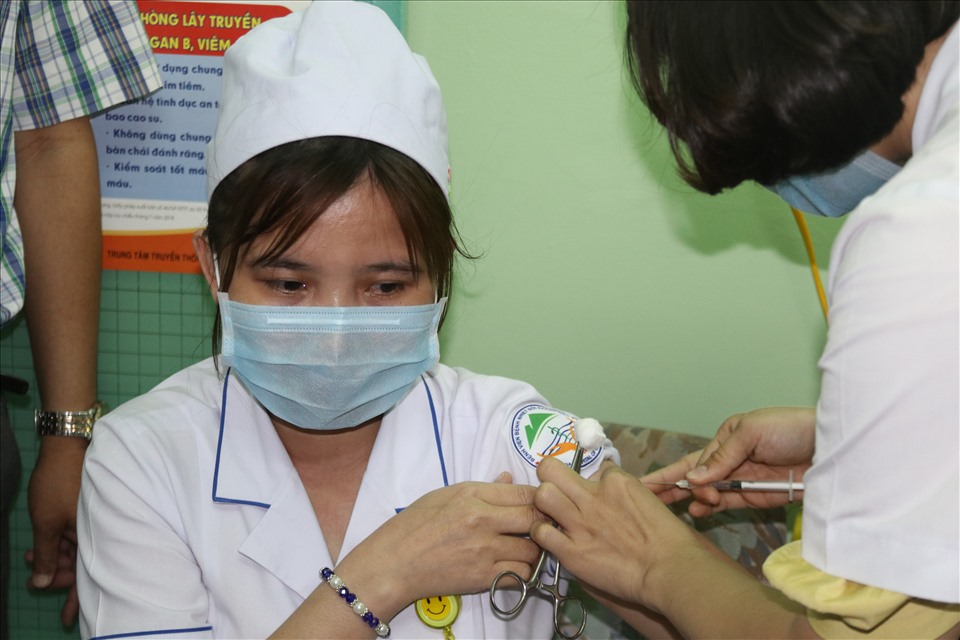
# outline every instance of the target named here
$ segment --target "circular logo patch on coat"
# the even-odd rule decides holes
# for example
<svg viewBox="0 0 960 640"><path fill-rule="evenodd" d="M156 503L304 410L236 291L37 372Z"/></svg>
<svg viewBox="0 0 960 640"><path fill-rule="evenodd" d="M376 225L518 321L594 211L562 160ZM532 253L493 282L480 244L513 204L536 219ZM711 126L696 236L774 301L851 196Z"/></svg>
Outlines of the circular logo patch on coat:
<svg viewBox="0 0 960 640"><path fill-rule="evenodd" d="M576 447L574 428L577 417L553 408L538 404L531 404L523 407L516 413L512 421L512 439L516 452L531 466L536 467L544 457L556 457L568 466L572 464ZM584 453L581 468L584 468L598 457L602 451L602 447Z"/></svg>

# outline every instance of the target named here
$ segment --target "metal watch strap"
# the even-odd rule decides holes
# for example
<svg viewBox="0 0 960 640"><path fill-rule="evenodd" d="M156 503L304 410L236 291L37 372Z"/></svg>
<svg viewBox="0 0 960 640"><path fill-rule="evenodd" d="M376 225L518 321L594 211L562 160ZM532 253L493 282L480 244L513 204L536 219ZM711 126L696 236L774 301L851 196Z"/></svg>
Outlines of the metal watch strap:
<svg viewBox="0 0 960 640"><path fill-rule="evenodd" d="M98 399L90 409L83 411L66 411L58 412L36 410L35 415L35 423L37 434L41 436L67 436L91 439L94 424L102 416L104 405Z"/></svg>

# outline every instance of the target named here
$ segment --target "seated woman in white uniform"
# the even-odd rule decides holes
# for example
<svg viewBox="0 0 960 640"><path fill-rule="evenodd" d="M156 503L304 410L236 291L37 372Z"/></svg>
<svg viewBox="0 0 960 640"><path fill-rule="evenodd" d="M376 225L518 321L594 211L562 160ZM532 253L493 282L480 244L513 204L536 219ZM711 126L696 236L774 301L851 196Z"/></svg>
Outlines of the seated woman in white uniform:
<svg viewBox="0 0 960 640"><path fill-rule="evenodd" d="M445 117L436 80L380 10L362 3L315 3L304 11L266 22L232 45L225 57L224 88L217 130L207 154L210 197L207 229L194 238L204 275L219 304L220 355L189 367L99 421L86 459L80 508L78 580L84 637L288 637L499 638L548 638L554 635L551 602L534 598L510 621L493 614L486 592L497 573L510 569L528 577L541 550L525 536L537 514L532 504L536 465L545 455L571 461L574 417L554 409L528 384L439 365L438 335L458 245L449 205ZM586 452L582 473L593 473L611 449ZM460 614L421 613L442 598Z"/></svg>

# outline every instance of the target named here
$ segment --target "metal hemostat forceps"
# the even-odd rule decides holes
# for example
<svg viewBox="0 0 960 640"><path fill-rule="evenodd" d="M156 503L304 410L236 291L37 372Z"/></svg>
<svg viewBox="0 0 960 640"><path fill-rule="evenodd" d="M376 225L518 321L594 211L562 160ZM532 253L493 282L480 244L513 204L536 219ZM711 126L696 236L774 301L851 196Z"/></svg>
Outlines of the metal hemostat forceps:
<svg viewBox="0 0 960 640"><path fill-rule="evenodd" d="M549 595L553 601L553 620L556 633L567 640L575 640L583 633L587 617L586 610L581 600L575 597L561 595L559 588L561 569L560 562L555 560L554 581L550 584L545 584L540 572L545 568L547 560L551 556L543 549L529 581L524 581L520 575L512 571L501 572L492 582L490 590L490 603L495 612L504 617L512 616L520 610L526 601L531 588ZM569 605L580 611L580 626L573 635L564 634L561 623L561 612ZM515 583L519 590L519 599L513 607L505 609L498 604L496 598L497 592L513 587ZM571 468L579 474L584 451L578 444ZM508 581L506 585L501 584L504 580Z"/></svg>

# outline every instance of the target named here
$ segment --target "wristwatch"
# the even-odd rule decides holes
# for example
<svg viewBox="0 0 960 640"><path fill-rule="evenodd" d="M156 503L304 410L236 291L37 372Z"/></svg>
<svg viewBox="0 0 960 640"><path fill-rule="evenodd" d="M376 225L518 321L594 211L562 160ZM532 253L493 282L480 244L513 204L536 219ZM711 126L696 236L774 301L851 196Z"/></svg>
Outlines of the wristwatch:
<svg viewBox="0 0 960 640"><path fill-rule="evenodd" d="M67 436L91 439L94 424L102 416L104 409L104 404L98 399L90 409L83 411L44 411L36 410L35 415L35 423L37 434L41 436Z"/></svg>

